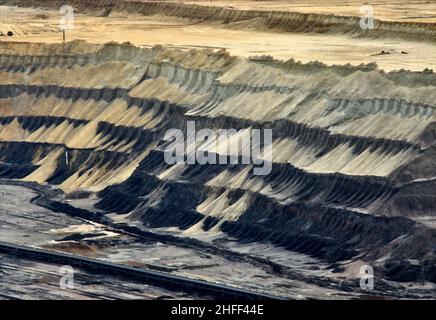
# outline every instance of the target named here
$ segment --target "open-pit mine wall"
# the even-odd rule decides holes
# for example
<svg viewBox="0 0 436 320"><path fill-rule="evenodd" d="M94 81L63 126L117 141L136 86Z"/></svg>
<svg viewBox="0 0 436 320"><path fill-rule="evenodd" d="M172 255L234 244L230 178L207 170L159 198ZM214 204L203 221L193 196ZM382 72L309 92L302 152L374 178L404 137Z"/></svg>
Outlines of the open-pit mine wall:
<svg viewBox="0 0 436 320"><path fill-rule="evenodd" d="M77 42L68 44L68 49L76 54L63 53L62 45L47 45L43 51L38 44L2 44L0 59L0 177L56 185L65 191L88 190L97 193L100 199L96 207L106 212L124 214L151 227L178 227L188 234L199 232L223 232L243 241L266 241L332 262L358 258L374 262L392 280L436 280L434 227L421 223L425 218L434 217L435 207L436 168L434 162L436 74L403 71L384 73L374 65L329 67L319 63L307 64L231 57L225 51L195 50L187 51L158 47L142 49L127 45L112 44L97 46ZM235 164L230 165L168 164L164 161L164 151L169 142L162 139L168 129L185 129L189 120L195 121L198 131L202 128L242 130L227 139L233 144L251 128L272 129L272 173L262 176L253 174L253 165ZM212 154L220 154L220 146L204 144L202 148ZM410 271L409 259L420 261ZM14 50L28 54L11 54Z"/></svg>
<svg viewBox="0 0 436 320"><path fill-rule="evenodd" d="M114 13L120 13L137 14L149 16L156 15L187 19L195 23L220 23L232 28L243 29L270 30L288 32L304 32L349 34L355 36L396 38L416 40L436 41L436 25L431 23L384 21L374 19L374 28L370 30L363 30L360 26L360 17L328 15L323 14L253 10L244 10L227 7L210 6L167 2L152 2L105 0L70 0L67 4L73 7L76 12L102 16L107 16ZM66 2L58 0L41 1L27 0L22 0L18 2L14 0L0 0L0 5L14 5L52 9L58 10ZM357 14L359 8L355 8Z"/></svg>

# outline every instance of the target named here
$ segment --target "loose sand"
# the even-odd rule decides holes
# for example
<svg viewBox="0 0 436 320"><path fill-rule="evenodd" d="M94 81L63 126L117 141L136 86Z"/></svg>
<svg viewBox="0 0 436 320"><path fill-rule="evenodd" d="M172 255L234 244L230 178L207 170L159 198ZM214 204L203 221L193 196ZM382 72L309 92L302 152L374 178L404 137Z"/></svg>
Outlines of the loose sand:
<svg viewBox="0 0 436 320"><path fill-rule="evenodd" d="M67 32L67 40L81 39L94 43L103 43L111 41L120 42L128 41L139 46L165 45L192 48L201 48L206 47L219 49L224 48L234 55L244 56L269 55L286 60L292 58L298 61L307 62L317 60L330 64L342 64L349 63L356 65L363 63L377 62L380 67L386 70L393 70L402 68L419 71L428 68L436 69L436 44L398 39L378 39L354 38L348 35L300 33L271 32L243 29L223 25L218 23L194 24L189 20L172 17L158 16L144 16L132 14L117 13L107 17L96 17L76 13L74 29ZM62 42L62 33L59 27L59 13L54 10L8 7L0 6L0 31L5 33L10 30L16 35L12 37L0 37L0 41L41 42L52 43ZM391 54L374 56L384 50Z"/></svg>

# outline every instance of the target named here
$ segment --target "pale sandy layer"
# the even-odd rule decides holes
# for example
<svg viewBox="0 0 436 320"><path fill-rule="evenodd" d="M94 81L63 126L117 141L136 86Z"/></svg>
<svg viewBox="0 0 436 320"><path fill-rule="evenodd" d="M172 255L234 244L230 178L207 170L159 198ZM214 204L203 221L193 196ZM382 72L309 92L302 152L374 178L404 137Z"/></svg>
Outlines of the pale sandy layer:
<svg viewBox="0 0 436 320"><path fill-rule="evenodd" d="M353 38L347 35L317 34L299 34L230 29L217 24L194 24L190 21L168 17L129 15L120 14L104 18L76 14L75 29L67 33L67 40L82 39L94 43L103 43L111 41L120 42L128 41L138 46L152 46L157 44L193 48L209 47L218 49L225 48L232 54L240 56L272 55L276 58L286 60L292 58L299 61L306 62L317 60L330 64L342 64L349 63L356 65L363 63L377 62L380 67L386 70L394 70L403 68L418 71L428 68L436 69L436 44L404 40L400 40ZM56 11L22 8L0 7L0 31L5 33L10 30L17 34L13 37L0 37L0 41L40 42L53 43L62 41L62 35L59 25L59 15ZM374 56L384 50L392 54ZM409 54L401 54L402 50Z"/></svg>
<svg viewBox="0 0 436 320"><path fill-rule="evenodd" d="M436 3L433 1L411 0L386 0L372 1L350 0L291 0L285 1L281 0L275 1L260 1L232 0L222 1L210 0L206 1L202 0L185 1L179 0L173 0L168 2L186 3L213 6L231 7L244 10L259 10L295 12L325 14L330 14L348 16L360 16L360 7L366 2L372 5L374 9L374 15L376 19L394 21L434 22L436 22Z"/></svg>

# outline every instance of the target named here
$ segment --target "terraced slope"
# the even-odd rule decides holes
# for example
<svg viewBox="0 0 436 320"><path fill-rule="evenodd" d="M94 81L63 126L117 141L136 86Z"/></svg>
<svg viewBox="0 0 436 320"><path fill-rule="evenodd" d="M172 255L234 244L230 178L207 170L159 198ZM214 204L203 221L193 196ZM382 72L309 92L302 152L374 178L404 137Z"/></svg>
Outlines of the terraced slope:
<svg viewBox="0 0 436 320"><path fill-rule="evenodd" d="M400 281L413 280L436 281L435 250L435 172L434 156L436 76L432 72L416 73L402 71L387 73L378 70L376 65L328 67L318 63L306 64L259 59L242 59L229 56L225 51L185 51L160 47L141 49L128 45L109 44L102 47L75 42L67 46L74 54L64 53L60 45L46 46L42 52L38 45L3 43L0 62L0 177L57 185L67 193L82 190L97 192L100 199L96 208L110 213L129 214L129 219L140 221L151 227L180 227L187 235L205 232L211 233L223 232L246 242L265 241L332 262L361 259L373 263L387 278ZM253 176L253 165L233 164L229 165L167 164L164 160L164 151L169 142L163 140L166 130L177 128L184 131L189 120L195 121L198 130L202 128L244 130L227 138L233 146L250 128L273 129L272 172L264 176ZM222 146L199 142L201 150L223 155ZM12 55L12 50L27 51L28 55Z"/></svg>
<svg viewBox="0 0 436 320"><path fill-rule="evenodd" d="M395 38L431 41L432 43L436 38L436 28L433 23L404 21L387 21L374 19L374 30L361 30L360 25L360 17L352 15L348 16L328 14L305 13L274 10L253 10L239 9L223 4L217 6L179 3L160 1L128 1L106 0L89 1L85 0L71 0L67 3L74 8L76 12L85 13L100 16L107 16L118 13L137 14L147 16L159 15L191 20L194 24L207 23L223 23L231 27L241 29L270 30L288 32L333 33L348 34L356 36ZM60 6L65 5L64 1L54 0L47 1L23 0L18 1L12 0L0 0L0 5L18 5L24 7L34 7L58 10ZM353 12L359 13L359 8L362 4L357 4Z"/></svg>

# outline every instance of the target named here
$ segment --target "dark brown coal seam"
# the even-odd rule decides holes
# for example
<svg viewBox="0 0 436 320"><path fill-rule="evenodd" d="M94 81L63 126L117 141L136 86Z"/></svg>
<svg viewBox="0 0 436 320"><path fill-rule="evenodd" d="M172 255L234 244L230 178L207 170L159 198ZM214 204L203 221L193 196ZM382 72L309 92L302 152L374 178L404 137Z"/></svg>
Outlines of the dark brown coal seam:
<svg viewBox="0 0 436 320"><path fill-rule="evenodd" d="M16 141L8 141L0 140L0 146L4 145L8 145L21 144L25 147L26 145L33 146L40 146L52 150L55 148L62 148L69 152L90 152L88 153L94 152L104 154L113 154L113 155L127 158L133 155L131 154L117 151L105 150L99 150L95 148L74 148L68 147L64 144L53 143L41 142ZM2 151L0 148L0 152Z"/></svg>
<svg viewBox="0 0 436 320"><path fill-rule="evenodd" d="M70 124L71 124L75 127L89 123L89 120L71 118L62 116L44 116L22 115L17 115L15 116L0 116L0 124L4 125L11 123L16 118L21 125L23 129L29 130L32 132L36 130L44 125L49 126L53 124L59 125L66 120Z"/></svg>
<svg viewBox="0 0 436 320"><path fill-rule="evenodd" d="M211 191L218 195L226 191L229 191L233 193L244 194L248 194L254 197L263 198L275 205L285 208L299 208L303 207L309 210L328 210L339 211L345 214L357 215L363 218L373 217L375 219L379 219L383 220L390 219L395 219L399 218L414 221L407 218L395 216L385 216L373 214L369 215L355 210L351 207L340 208L323 203L309 204L303 201L298 201L288 204L283 204L275 198L259 192L247 189L222 186L212 186L189 180L183 180L183 183L179 180L162 180L155 174L142 171L141 173L158 180L162 184L167 184L177 186L183 186L190 185L194 189L199 190L203 189L204 192ZM136 196L119 189L115 189L114 191L124 195L124 196L142 198L138 195Z"/></svg>
<svg viewBox="0 0 436 320"><path fill-rule="evenodd" d="M273 170L272 175L276 177L278 172L290 172L285 168L291 168L294 177L295 175L303 176L303 180L310 184L312 180L321 182L318 187L322 189L322 185L331 185L330 182L339 183L338 188L344 188L349 183L362 187L363 185L371 187L378 185L378 192L371 192L363 198L357 194L358 190L352 195L353 201L361 202L370 198L385 196L387 192L393 194L396 189L385 179L373 179L373 177L366 178L340 175L334 174L323 176L306 172L287 165L288 166L273 166ZM193 190L207 188L204 183L217 174L215 169L211 168L213 175L209 172L199 172L202 167L209 171L209 167L201 166L194 166L193 169L188 168L188 172L178 180L173 179L167 180L162 180L157 178L158 172L162 172L164 163L160 162L158 158L158 151L155 151L144 159L135 171L131 178L132 179L138 176L146 175L155 179L161 184L174 184L181 183L195 186ZM127 191L125 194L125 188L121 186L130 184L130 178L116 187L109 187L107 188L124 194L128 197L141 197L142 191ZM238 188L231 188L232 192L249 192L249 190ZM274 183L274 177L267 176L265 183ZM224 186L218 186L215 190L229 190ZM228 166L214 165L219 169L223 169L228 168ZM325 195L327 201L332 195L327 192ZM329 205L324 206L336 209L339 206ZM233 170L238 170L241 166L237 166L233 165ZM384 191L380 188L387 188Z"/></svg>
<svg viewBox="0 0 436 320"><path fill-rule="evenodd" d="M383 227L385 223L394 223L401 227L401 231L398 231L396 236L393 236L394 239L397 235L398 237L398 232L402 235L405 229L404 228L407 224L409 229L415 225L414 221L401 217L396 217L376 216L359 213L343 209L325 207L321 205L308 205L305 203L291 204L283 205L264 195L259 194L255 194L258 199L264 198L267 203L271 203L278 206L283 210L291 210L290 214L294 213L298 213L301 217L311 219L311 214L314 214L314 212L321 212L328 221L332 221L331 214L342 216L356 220L356 219L360 221L355 227L349 227L352 228L356 228L360 225L364 224L367 219L373 221L369 225L373 225L379 221L380 223L380 228L384 228ZM161 182L167 186L172 185L176 186L175 190L181 187L185 190L187 188L186 183L190 185L190 190L201 190L201 188L204 188L203 192L208 188L203 185L196 185L188 181L180 185L180 181L167 181L163 182L156 177L152 175L147 174L145 175L160 182ZM120 195L123 199L124 192L117 190L120 188L110 188L113 192L118 193L122 195ZM105 195L106 191L102 191L100 195L103 197L102 200L107 197ZM234 225L239 225L243 227L244 223L235 222ZM163 209L156 208L156 210L166 210L169 208L161 208ZM315 221L320 220L316 217L313 217ZM217 188L222 191L226 188ZM200 214L202 218L207 216ZM108 195L111 197L115 196L112 192L112 196ZM244 228L249 228L248 224ZM139 211L142 208L137 207ZM304 212L300 212L302 209L302 207ZM341 228L346 226L338 226ZM150 208L143 208L148 210ZM275 212L278 210L272 210ZM149 178L145 179L148 180ZM185 209L188 210L189 208Z"/></svg>
<svg viewBox="0 0 436 320"><path fill-rule="evenodd" d="M272 129L273 139L290 138L295 139L301 146L308 146L319 149L316 157L321 157L341 144L350 143L354 154L358 154L367 148L371 151L377 150L386 154L395 154L406 149L411 149L418 154L422 152L420 145L401 140L397 140L381 138L357 136L341 134L332 134L327 130L322 128L312 127L303 123L298 123L291 120L283 119L260 123L249 119L244 119L227 116L218 116L213 118L206 116L181 115L184 121L180 122L175 121L177 128L185 131L186 124L180 127L180 123L186 123L186 121L195 121L196 130L207 129L221 129L226 128L240 130L250 127L254 129Z"/></svg>
<svg viewBox="0 0 436 320"><path fill-rule="evenodd" d="M384 177L380 176L364 175L349 175L337 172L333 173L320 173L310 172L303 169L299 168L288 162L284 163L272 162L273 166L283 168L280 170L285 170L285 168L289 168L296 171L309 176L316 177L322 177L327 178L332 177L336 177L339 179L350 179L355 182L359 181L363 183L374 183L389 186L389 188L396 188L395 181L391 180L388 176ZM242 158L240 155L237 159L237 164L230 164L224 165L216 164L215 166L229 167L236 168L240 167L241 169L247 165L242 164ZM157 153L164 153L163 150L156 149L152 151ZM210 152L209 154L213 155L215 157L219 155L216 153ZM269 175L264 176L258 176L261 177L268 177ZM162 154L162 159L164 155Z"/></svg>
<svg viewBox="0 0 436 320"><path fill-rule="evenodd" d="M329 180L333 179L333 182L342 181L359 184L360 185L365 185L369 184L387 188L389 193L393 194L398 190L394 182L388 177L364 176L355 176L338 173L330 173L328 174L308 172L303 169L298 168L289 163L273 163L273 173L282 172L293 172L297 175L305 176L313 180L325 179ZM147 170L141 163L136 169L135 171L143 172L147 174L157 176L157 172ZM218 167L227 168L231 166L234 171L243 169L245 165L240 164L238 165L213 165ZM187 183L198 183L199 186L204 184L203 183L190 181L189 179L181 178ZM271 177L269 175L262 176L267 184ZM248 191L250 190L239 188L232 188L232 190ZM163 152L158 150L154 150L155 155ZM164 180L158 179L163 182L168 181L178 181L176 180ZM142 161L148 161L147 157ZM184 174L189 176L190 172ZM241 163L241 159L238 159L239 163ZM217 188L226 188L225 186Z"/></svg>
<svg viewBox="0 0 436 320"><path fill-rule="evenodd" d="M152 143L153 139L158 139L162 134L162 128L145 129L140 127L132 127L120 126L104 121L100 121L98 124L97 132L110 137L110 141L105 142L104 145L113 146L123 142L127 145L131 141L122 141L126 138L133 136L139 139L133 147L133 151L127 154L133 154L138 153L142 150L139 147L147 143ZM33 132L44 126L50 126L53 124L59 125L66 120L73 124L76 127L80 125L89 123L89 120L80 120L63 117L41 116L10 116L6 117L0 117L0 125L10 124L16 117L24 129ZM77 148L76 150L97 150L94 148ZM59 145L66 146L63 144L57 144L49 143L52 145ZM64 147L68 150L74 150L69 148ZM110 151L114 153L119 151ZM126 152L118 152L122 154Z"/></svg>
<svg viewBox="0 0 436 320"><path fill-rule="evenodd" d="M319 205L326 208L337 209L342 206L341 210L347 210L358 215L363 213L351 209L361 207L369 198L372 202L376 198L385 197L387 193L391 196L396 193L396 188L391 185L387 182L380 179L376 181L372 181L372 179L365 179L339 175L333 175L321 177L315 174L309 174L300 170L295 170L295 176L300 174L301 178L297 178L307 185L317 180L320 183L314 184L317 189L322 189L324 185L329 187L324 195L324 203L317 203L312 206ZM254 195L260 195L260 193L241 188L229 188L225 186L220 186L208 187L203 180L207 180L210 175L208 172L204 173L200 173L200 177L183 177L179 179L173 179L165 180L159 179L154 171L150 171L141 164L135 171L131 179L145 175L157 180L159 185L175 185L192 186L194 190L211 190L219 192L223 192L228 189L233 193L248 193ZM361 194L359 189L349 195L354 202L348 204L349 201L342 200L336 197L328 189L335 187L340 189L347 188L347 184L352 185L357 185L358 188L365 186L366 189L378 186L376 190ZM127 198L141 199L142 190L129 191L122 185L128 185L130 180L127 180L118 186L106 188L118 193L121 193ZM303 203L302 197L310 196L313 197L314 190L307 195L299 193L299 198L294 203L295 205ZM261 195L270 199L271 201L279 203L284 206L289 204L283 204L279 201L274 199L268 195ZM275 178L268 178L272 180L265 183L274 183ZM276 166L275 171L286 170L285 168L278 170ZM333 200L338 205L333 205ZM99 195L104 196L104 192ZM237 171L237 168L232 169Z"/></svg>
<svg viewBox="0 0 436 320"><path fill-rule="evenodd" d="M207 244L199 240L193 239L181 238L169 235L148 232L135 227L109 221L107 217L98 212L93 212L74 207L67 203L63 203L51 200L64 193L58 189L49 189L34 182L28 182L16 180L5 179L1 179L0 184L6 184L23 186L34 190L40 194L31 201L40 206L75 217L100 223L117 232L134 237L138 241L144 241L148 243L151 240L172 244L180 247L189 248L200 251L210 252L221 256L232 261L242 261L258 266L270 274L279 275L289 279L299 279L305 282L314 284L328 288L353 292L357 290L358 292L365 293L354 280L350 281L337 282L333 279L327 279L323 277L308 276L304 276L288 267L268 260L264 258L257 257L250 255L243 255L217 246L213 244ZM378 295L385 296L396 296L398 293L395 287L392 287L381 279L381 281L375 289ZM401 295L401 297L414 296L408 294L405 296Z"/></svg>
<svg viewBox="0 0 436 320"><path fill-rule="evenodd" d="M350 142L357 145L359 149L366 147L371 143L377 146L388 145L400 149L404 149L411 148L418 152L421 150L419 145L405 141L381 138L366 137L338 134L331 134L329 130L321 128L311 127L305 124L283 119L260 123L253 120L222 116L212 118L205 116L199 116L181 115L188 120L194 120L199 119L206 120L201 122L211 122L207 125L202 127L213 129L217 127L216 122L230 124L225 127L238 130L249 127L265 129L271 128L275 137L286 137L295 134L289 132L289 128L300 128L308 134L310 140L319 135L324 136L322 144L331 146L330 150L344 142ZM127 101L128 106L148 106L152 103L164 104L180 113L192 109L190 106L171 103L157 99L145 99L132 97L127 94L128 89L113 89L109 88L97 89L88 89L56 86L12 85L0 85L0 98L16 96L24 92L38 96L45 95L46 97L51 94L55 96L66 100L71 99L74 101L81 99L85 100L92 99L96 101L101 100L110 102L117 98L123 99ZM300 142L302 137L298 137ZM173 122L175 125L178 121Z"/></svg>

